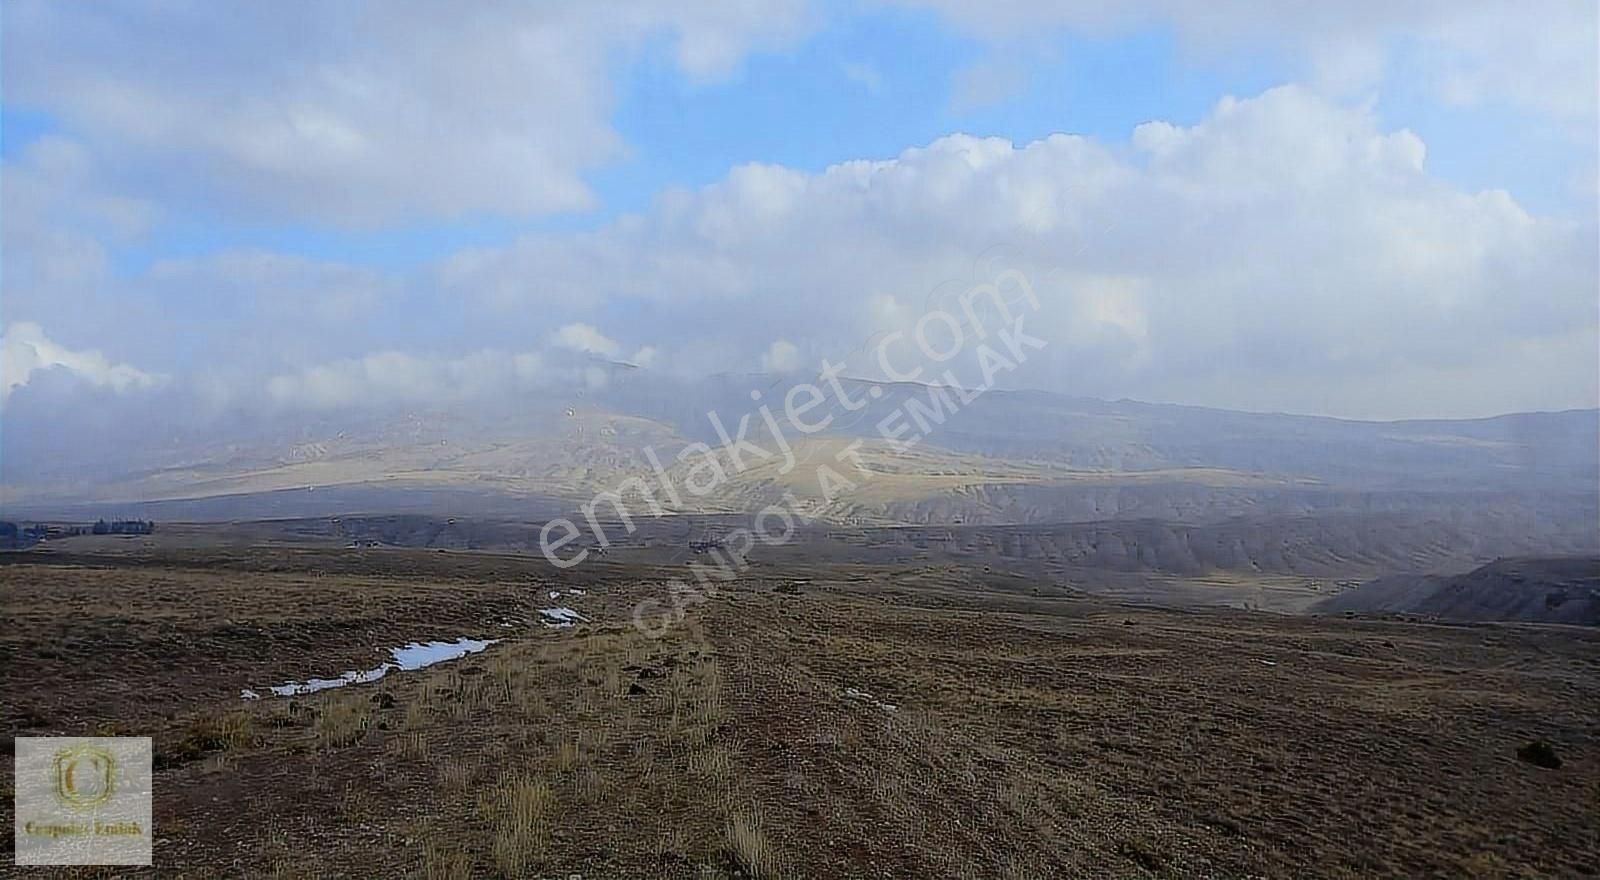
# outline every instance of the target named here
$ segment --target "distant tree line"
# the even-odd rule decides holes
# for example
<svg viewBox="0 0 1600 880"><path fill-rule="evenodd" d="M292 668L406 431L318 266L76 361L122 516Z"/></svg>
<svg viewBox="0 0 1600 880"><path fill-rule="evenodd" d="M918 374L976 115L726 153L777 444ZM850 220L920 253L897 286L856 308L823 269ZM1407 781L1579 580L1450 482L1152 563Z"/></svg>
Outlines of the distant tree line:
<svg viewBox="0 0 1600 880"><path fill-rule="evenodd" d="M134 519L108 521L101 518L92 525L53 523L20 523L0 520L0 549L24 549L40 542L59 538L89 534L102 535L142 535L154 533L154 522Z"/></svg>
<svg viewBox="0 0 1600 880"><path fill-rule="evenodd" d="M149 534L153 532L155 524L151 521L137 520L116 520L108 522L103 519L96 521L90 532L95 535L116 534Z"/></svg>

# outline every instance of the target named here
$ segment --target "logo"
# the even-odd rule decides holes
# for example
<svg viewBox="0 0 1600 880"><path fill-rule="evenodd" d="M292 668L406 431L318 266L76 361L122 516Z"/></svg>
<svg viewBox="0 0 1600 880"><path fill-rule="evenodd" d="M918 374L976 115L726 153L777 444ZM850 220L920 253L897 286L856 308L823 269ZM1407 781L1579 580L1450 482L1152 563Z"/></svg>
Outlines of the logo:
<svg viewBox="0 0 1600 880"><path fill-rule="evenodd" d="M110 751L93 745L80 745L59 750L53 760L55 792L61 803L75 809L91 809L108 801L112 796L115 786L116 761Z"/></svg>
<svg viewBox="0 0 1600 880"><path fill-rule="evenodd" d="M14 862L18 865L151 865L153 853L153 743L149 737L17 737L14 741Z"/></svg>

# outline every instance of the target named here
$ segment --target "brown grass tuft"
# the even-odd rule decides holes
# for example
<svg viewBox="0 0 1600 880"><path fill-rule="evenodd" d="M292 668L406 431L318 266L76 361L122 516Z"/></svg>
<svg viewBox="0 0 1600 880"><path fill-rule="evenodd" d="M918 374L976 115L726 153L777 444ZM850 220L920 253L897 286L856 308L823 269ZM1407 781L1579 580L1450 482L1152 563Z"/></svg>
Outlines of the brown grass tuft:
<svg viewBox="0 0 1600 880"><path fill-rule="evenodd" d="M352 696L347 695L330 701L324 706L321 714L317 717L316 730L318 746L325 749L346 747L359 742L371 723L371 702L363 695L357 694Z"/></svg>
<svg viewBox="0 0 1600 880"><path fill-rule="evenodd" d="M738 865L749 875L756 878L773 878L778 875L776 855L765 837L760 814L741 812L732 816L728 829L728 845L730 853Z"/></svg>
<svg viewBox="0 0 1600 880"><path fill-rule="evenodd" d="M492 791L485 806L494 823L495 835L493 850L496 866L507 876L521 876L533 865L543 860L549 841L553 795L550 787L544 780L522 775L506 774Z"/></svg>

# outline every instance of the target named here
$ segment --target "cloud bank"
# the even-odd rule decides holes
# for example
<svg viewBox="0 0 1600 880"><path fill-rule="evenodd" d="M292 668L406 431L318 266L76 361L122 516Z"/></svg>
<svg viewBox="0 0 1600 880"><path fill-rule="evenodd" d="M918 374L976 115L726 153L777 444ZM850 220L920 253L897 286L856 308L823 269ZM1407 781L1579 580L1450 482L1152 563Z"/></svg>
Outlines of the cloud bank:
<svg viewBox="0 0 1600 880"><path fill-rule="evenodd" d="M1122 146L1064 134L1027 144L956 134L888 160L847 162L814 174L771 165L746 165L704 190L668 192L650 212L588 234L531 236L508 248L467 253L447 261L439 272L443 288L507 314L634 313L649 317L607 329L623 343L659 348L661 364L699 374L726 366L774 367L773 337L811 358L840 355L876 333L908 329L930 303L1005 261L1032 274L1045 300L1041 329L1057 343L1037 384L1091 393L1353 414L1397 414L1419 396L1440 412L1583 404L1595 398L1596 286L1593 223L1533 216L1504 191L1462 192L1427 173L1425 144L1409 130L1382 131L1374 115L1293 86L1248 99L1224 99L1196 126L1148 122Z"/></svg>
<svg viewBox="0 0 1600 880"><path fill-rule="evenodd" d="M3 66L9 102L48 107L95 144L126 185L164 196L196 199L246 214L354 225L489 213L517 215L589 208L595 201L582 173L623 156L626 148L608 120L613 62L664 39L679 70L702 81L726 75L752 47L782 46L805 32L808 18L800 0L666 4L629 0L599 4L487 3L466 9L422 2L303 3L262 6L186 0L131 9L122 4L66 4L21 0L6 7L7 43Z"/></svg>
<svg viewBox="0 0 1600 880"><path fill-rule="evenodd" d="M113 363L98 351L70 349L49 339L38 324L24 322L8 325L0 336L0 400L8 399L15 389L28 385L35 373L58 368L69 373L75 378L95 387L107 388L119 392L158 388L168 379L164 376L146 372L127 364Z"/></svg>
<svg viewBox="0 0 1600 880"><path fill-rule="evenodd" d="M1165 27L1191 52L1213 55L1270 45L1294 57L1304 83L1221 100L1198 122L1149 121L1116 141L1063 133L1024 143L957 132L905 150L807 169L757 162L734 166L708 187L664 189L639 213L569 225L405 265L359 264L329 248L286 254L266 245L178 248L134 269L117 263L118 245L167 227L223 218L251 229L347 232L581 211L597 204L590 173L629 154L610 117L621 70L659 56L693 88L733 78L750 53L794 47L825 13L799 0L746 4L490 4L459 10L423 3L352 3L257 7L179 1L146 8L20 1L5 6L7 104L44 109L61 127L5 158L0 224L5 260L5 393L69 381L120 394L187 391L218 407L287 410L474 401L598 381L593 360L622 361L667 376L811 370L825 356L873 377L872 340L911 328L929 308L1008 267L1032 277L1042 303L1028 330L1052 343L1014 382L1072 393L1356 416L1464 415L1597 404L1596 213L1535 214L1504 190L1466 191L1433 173L1418 135L1380 120L1370 96L1378 84L1414 80L1447 104L1507 104L1592 138L1596 71L1594 5L1550 1L1530 11L1481 2L1308 4L1245 0L1219 4L933 0L942 21L991 48L975 69L955 75L958 104L998 101L1027 71L1006 52L1066 30L1094 36ZM856 89L886 92L890 76L852 56L843 70Z"/></svg>
<svg viewBox="0 0 1600 880"><path fill-rule="evenodd" d="M1219 4L1172 0L905 0L902 5L934 8L953 25L988 42L995 52L963 74L966 87L980 81L992 87L996 71L1016 70L1003 61L1037 44L1054 29L1101 36L1154 26L1171 28L1191 52L1211 56L1267 46L1301 60L1305 79L1338 94L1370 90L1392 76L1414 80L1446 102L1467 105L1501 102L1561 117L1591 130L1596 111L1598 10L1586 0L1546 0L1517 4L1480 0L1425 0L1395 3L1384 0L1350 0L1338 3L1305 3L1292 0L1231 0ZM1014 72L1010 88L1018 88L1025 77Z"/></svg>

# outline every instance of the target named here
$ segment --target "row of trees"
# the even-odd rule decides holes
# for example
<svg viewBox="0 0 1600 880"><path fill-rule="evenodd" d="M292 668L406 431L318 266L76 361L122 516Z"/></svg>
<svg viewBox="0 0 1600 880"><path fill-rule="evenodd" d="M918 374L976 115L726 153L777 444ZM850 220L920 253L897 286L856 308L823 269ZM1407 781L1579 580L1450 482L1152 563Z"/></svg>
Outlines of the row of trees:
<svg viewBox="0 0 1600 880"><path fill-rule="evenodd" d="M106 535L144 535L153 533L155 524L151 521L139 520L108 520L100 519L92 525L51 523L23 523L0 521L0 549L24 549L42 541L85 534Z"/></svg>
<svg viewBox="0 0 1600 880"><path fill-rule="evenodd" d="M100 535L109 534L149 534L153 532L155 524L151 521L137 520L116 520L108 522L102 519L94 524L91 530L92 534Z"/></svg>

